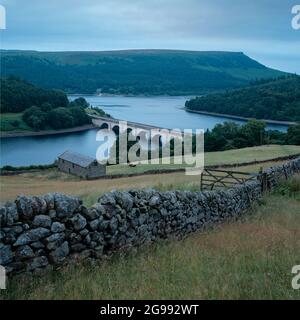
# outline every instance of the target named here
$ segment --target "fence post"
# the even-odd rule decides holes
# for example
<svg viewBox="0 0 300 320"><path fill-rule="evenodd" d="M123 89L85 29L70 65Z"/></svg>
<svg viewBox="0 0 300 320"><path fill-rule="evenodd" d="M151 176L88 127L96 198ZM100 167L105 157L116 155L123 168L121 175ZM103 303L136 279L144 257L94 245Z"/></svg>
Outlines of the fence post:
<svg viewBox="0 0 300 320"><path fill-rule="evenodd" d="M286 181L288 179L288 175L286 170L285 165L283 165L283 169Z"/></svg>
<svg viewBox="0 0 300 320"><path fill-rule="evenodd" d="M200 175L200 191L203 191L202 181L203 175L203 170Z"/></svg>
<svg viewBox="0 0 300 320"><path fill-rule="evenodd" d="M264 172L263 175L263 192L267 192L268 188L268 177L266 172Z"/></svg>
<svg viewBox="0 0 300 320"><path fill-rule="evenodd" d="M261 167L259 171L259 179L261 183L262 194L266 192L268 187L267 182L267 173L263 171L263 167Z"/></svg>
<svg viewBox="0 0 300 320"><path fill-rule="evenodd" d="M258 180L260 181L261 185L261 190L263 190L263 177L262 179L263 173L263 167L260 167L258 175Z"/></svg>

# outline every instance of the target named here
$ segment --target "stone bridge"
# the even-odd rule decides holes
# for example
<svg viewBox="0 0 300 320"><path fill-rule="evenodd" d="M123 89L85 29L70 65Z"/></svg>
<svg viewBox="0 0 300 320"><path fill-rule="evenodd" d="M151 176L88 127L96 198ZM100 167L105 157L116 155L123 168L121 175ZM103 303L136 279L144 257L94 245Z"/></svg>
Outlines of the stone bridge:
<svg viewBox="0 0 300 320"><path fill-rule="evenodd" d="M151 132L151 138L158 136L163 138L163 140L170 137L183 138L183 132L179 129L169 129L135 122L122 120L94 115L90 115L93 124L101 129L105 129L113 131L117 134L121 134L127 131L127 132L131 131L133 135L138 136L145 135L148 139Z"/></svg>

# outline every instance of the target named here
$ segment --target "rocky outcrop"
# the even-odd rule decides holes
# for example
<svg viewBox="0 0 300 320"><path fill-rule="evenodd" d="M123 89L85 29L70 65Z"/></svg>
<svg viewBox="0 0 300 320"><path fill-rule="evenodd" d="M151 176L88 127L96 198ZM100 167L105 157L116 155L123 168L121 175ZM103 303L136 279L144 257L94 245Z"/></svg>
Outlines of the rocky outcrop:
<svg viewBox="0 0 300 320"><path fill-rule="evenodd" d="M179 191L160 192L155 190L130 190L126 192L114 191L105 194L99 198L97 203L90 208L83 206L79 198L56 193L42 196L18 196L14 202L8 202L0 207L0 264L4 266L8 273L28 271L39 271L48 267L57 266L80 259L93 258L101 258L105 254L117 250L169 238L178 238L194 231L203 229L230 219L235 219L241 215L250 207L252 203L260 198L262 193L262 185L260 180L239 185L232 189L224 190L199 192ZM268 188L271 189L278 184L279 178L287 178L296 173L300 173L300 157L284 165L268 169L265 173Z"/></svg>

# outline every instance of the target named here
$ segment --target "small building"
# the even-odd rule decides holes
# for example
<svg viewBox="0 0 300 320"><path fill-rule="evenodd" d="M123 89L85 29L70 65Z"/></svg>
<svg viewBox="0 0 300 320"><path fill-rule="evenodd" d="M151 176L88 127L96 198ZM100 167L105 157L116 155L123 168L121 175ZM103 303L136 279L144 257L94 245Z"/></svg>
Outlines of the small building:
<svg viewBox="0 0 300 320"><path fill-rule="evenodd" d="M69 151L66 151L58 157L58 169L62 171L67 173L76 175L84 179L95 179L106 175L106 166L98 163L96 159L77 153Z"/></svg>

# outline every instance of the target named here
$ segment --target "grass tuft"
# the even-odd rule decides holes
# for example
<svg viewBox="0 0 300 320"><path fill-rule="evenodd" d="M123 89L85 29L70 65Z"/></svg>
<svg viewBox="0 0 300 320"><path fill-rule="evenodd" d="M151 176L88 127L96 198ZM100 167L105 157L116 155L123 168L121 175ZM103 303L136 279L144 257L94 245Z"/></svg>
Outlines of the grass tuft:
<svg viewBox="0 0 300 320"><path fill-rule="evenodd" d="M280 181L279 185L274 192L281 195L287 195L285 196L295 197L299 200L300 200L300 196L299 198L300 192L300 175L296 175L287 180L284 180Z"/></svg>

